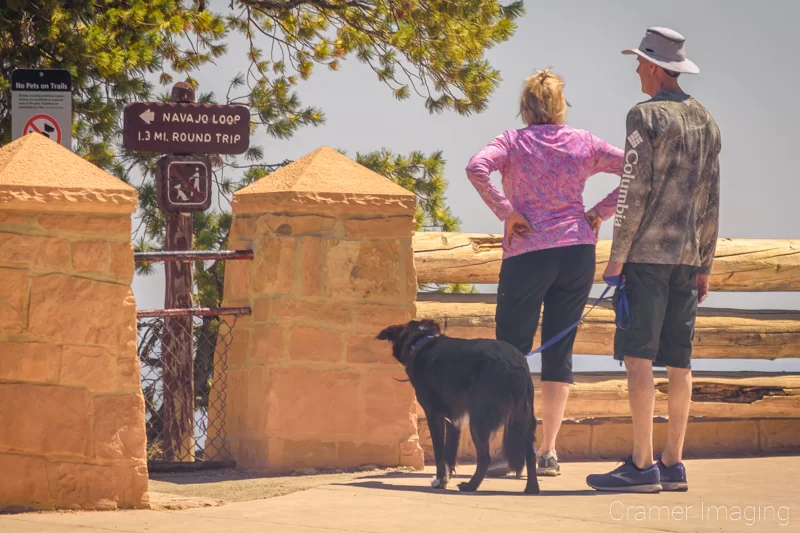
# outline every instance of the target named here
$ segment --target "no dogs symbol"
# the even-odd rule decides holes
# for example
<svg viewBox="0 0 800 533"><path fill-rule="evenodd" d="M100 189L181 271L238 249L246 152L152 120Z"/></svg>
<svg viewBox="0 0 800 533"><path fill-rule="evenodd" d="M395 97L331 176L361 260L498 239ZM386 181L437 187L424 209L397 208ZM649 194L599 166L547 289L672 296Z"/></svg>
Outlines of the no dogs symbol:
<svg viewBox="0 0 800 533"><path fill-rule="evenodd" d="M30 118L25 124L23 128L23 135L26 135L30 133L39 133L60 144L61 143L62 135L61 129L56 120L51 116L44 114L40 114Z"/></svg>

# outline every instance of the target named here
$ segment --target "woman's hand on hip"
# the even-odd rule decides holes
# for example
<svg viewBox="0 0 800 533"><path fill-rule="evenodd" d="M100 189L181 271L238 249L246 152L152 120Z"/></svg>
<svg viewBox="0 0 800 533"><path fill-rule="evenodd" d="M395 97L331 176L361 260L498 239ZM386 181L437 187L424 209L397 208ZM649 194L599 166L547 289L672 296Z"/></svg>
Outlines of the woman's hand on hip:
<svg viewBox="0 0 800 533"><path fill-rule="evenodd" d="M599 231L602 224L603 220L598 211L594 207L585 213L585 217L594 231L596 237L599 238Z"/></svg>
<svg viewBox="0 0 800 533"><path fill-rule="evenodd" d="M506 218L506 226L508 233L508 238L509 244L513 237L523 237L528 234L533 232L533 230L528 222L522 214L516 211L515 211Z"/></svg>

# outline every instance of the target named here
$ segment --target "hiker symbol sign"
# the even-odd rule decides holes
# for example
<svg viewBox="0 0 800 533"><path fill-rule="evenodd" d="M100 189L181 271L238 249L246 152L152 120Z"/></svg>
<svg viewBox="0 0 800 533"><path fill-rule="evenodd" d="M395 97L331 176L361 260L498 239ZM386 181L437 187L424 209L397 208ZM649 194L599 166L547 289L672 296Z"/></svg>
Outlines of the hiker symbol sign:
<svg viewBox="0 0 800 533"><path fill-rule="evenodd" d="M157 192L157 202L160 208L168 212L181 212L204 211L211 205L211 164L207 158L191 156L165 156L159 160L156 176Z"/></svg>

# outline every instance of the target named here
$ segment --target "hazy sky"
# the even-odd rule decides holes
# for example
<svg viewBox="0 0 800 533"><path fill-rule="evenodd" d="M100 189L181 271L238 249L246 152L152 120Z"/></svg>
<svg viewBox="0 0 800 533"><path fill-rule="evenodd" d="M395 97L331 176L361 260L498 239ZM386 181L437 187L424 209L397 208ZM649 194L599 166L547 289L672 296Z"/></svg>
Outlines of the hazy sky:
<svg viewBox="0 0 800 533"><path fill-rule="evenodd" d="M323 127L302 129L289 141L276 141L259 132L250 142L264 147L268 163L298 158L323 145L346 150L350 156L384 147L398 153L442 151L446 161L447 201L467 232L502 232L502 226L465 177L464 169L470 157L502 131L524 126L517 116L519 95L523 78L548 65L565 78L567 96L572 106L567 121L623 148L626 113L633 105L648 98L640 90L635 57L621 55L620 50L637 46L648 26L667 26L685 35L687 55L700 67L700 75L680 77L683 89L703 104L717 120L722 136L720 236L739 238L799 238L800 232L795 216L797 201L789 186L797 177L795 158L800 150L795 129L800 120L795 94L800 84L797 63L796 23L800 18L800 3L788 0L763 2L678 0L580 1L537 2L526 0L526 11L513 38L489 52L488 59L501 73L503 80L484 113L463 118L453 113L429 115L420 97L398 102L369 68L353 59L343 62L338 73L318 66L310 80L301 84L298 91L304 104L322 108L328 121ZM800 309L800 293L714 293L706 300L705 307ZM233 75L246 69L244 42L232 41L228 58L197 76L201 91L214 91L222 98ZM138 307L163 307L163 278L154 276L134 281ZM589 207L617 186L619 177L599 175L589 179L584 198ZM725 362L725 369L772 370L800 370L800 360L780 361ZM620 368L610 358L576 357L576 369ZM721 365L697 360L695 369L718 369ZM601 238L611 238L612 226L610 220L601 229ZM211 9L224 10L228 2L214 1ZM531 364L538 370L538 359Z"/></svg>

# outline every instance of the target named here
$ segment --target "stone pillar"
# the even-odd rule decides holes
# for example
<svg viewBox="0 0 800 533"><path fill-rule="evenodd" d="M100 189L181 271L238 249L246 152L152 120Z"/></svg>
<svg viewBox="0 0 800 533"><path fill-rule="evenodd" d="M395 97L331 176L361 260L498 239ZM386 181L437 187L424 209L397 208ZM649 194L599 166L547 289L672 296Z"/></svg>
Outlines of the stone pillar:
<svg viewBox="0 0 800 533"><path fill-rule="evenodd" d="M0 508L69 509L143 508L148 506L144 407L136 345L135 301L131 289L133 262L131 239L131 215L136 209L137 195L135 189L43 136L32 133L0 149L0 359Z"/></svg>
<svg viewBox="0 0 800 533"><path fill-rule="evenodd" d="M414 229L415 195L329 148L321 148L234 194L233 219L229 249L254 249L254 262L234 261L226 263L225 306L251 306L254 314L236 324L228 360L226 433L237 466L279 474L302 468L345 468L366 465L423 467L424 457L418 442L414 391L409 384L392 380L406 377L401 365L393 359L389 343L374 338L387 325L406 322L415 316L416 279L411 239Z"/></svg>

